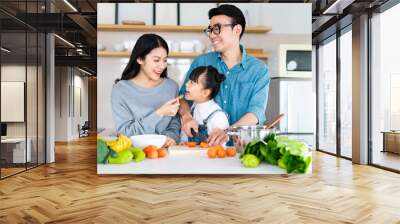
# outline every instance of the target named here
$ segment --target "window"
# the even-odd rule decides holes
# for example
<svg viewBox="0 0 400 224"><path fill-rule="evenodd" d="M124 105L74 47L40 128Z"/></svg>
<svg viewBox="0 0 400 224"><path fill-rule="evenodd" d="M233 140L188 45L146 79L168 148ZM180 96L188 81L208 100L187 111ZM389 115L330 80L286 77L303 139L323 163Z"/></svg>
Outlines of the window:
<svg viewBox="0 0 400 224"><path fill-rule="evenodd" d="M319 46L318 51L318 113L319 120L318 123L318 149L324 151L336 154L336 88L336 39L330 41L325 44Z"/></svg>
<svg viewBox="0 0 400 224"><path fill-rule="evenodd" d="M397 170L400 170L400 76L400 70L398 56L400 49L400 33L394 28L400 20L400 6L399 4L379 14L374 15L371 20L372 32L372 50L371 97L371 109L370 113L372 124L371 123L372 151L372 162L373 164Z"/></svg>
<svg viewBox="0 0 400 224"><path fill-rule="evenodd" d="M352 158L352 34L351 30L340 36L340 123L340 134L341 134L340 138L341 148L340 146L341 155L345 157Z"/></svg>
<svg viewBox="0 0 400 224"><path fill-rule="evenodd" d="M4 178L37 166L45 162L45 63L46 56L45 47L45 34L25 24L19 19L0 11L0 15L2 22L0 32L0 66L1 96L2 102L0 108L2 116L1 122L2 128L2 138L0 146L0 178ZM18 6L19 10L19 16L23 16L24 13L43 13L41 6L45 4L45 1L23 2L1 1L0 7L14 6Z"/></svg>

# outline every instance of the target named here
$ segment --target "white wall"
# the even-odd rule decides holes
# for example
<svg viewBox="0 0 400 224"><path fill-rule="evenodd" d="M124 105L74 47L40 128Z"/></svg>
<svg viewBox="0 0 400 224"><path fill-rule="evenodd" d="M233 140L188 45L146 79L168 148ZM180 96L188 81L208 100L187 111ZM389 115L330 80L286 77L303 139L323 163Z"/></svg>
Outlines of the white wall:
<svg viewBox="0 0 400 224"><path fill-rule="evenodd" d="M69 75L69 71L68 67L56 67L55 70L55 141L68 141L68 129L69 107L69 95L68 97L70 79Z"/></svg>
<svg viewBox="0 0 400 224"><path fill-rule="evenodd" d="M77 128L78 124L83 125L88 119L88 78L81 75L84 75L79 70L68 67L56 67L55 96L55 120L56 126L55 141L66 141L78 138L78 130ZM76 97L80 88L80 96L81 103L78 102L79 98ZM80 103L82 111L82 116L80 115L78 106Z"/></svg>
<svg viewBox="0 0 400 224"><path fill-rule="evenodd" d="M118 15L119 13L118 23L121 23L123 19L124 20L133 20L144 21L147 25L151 25L153 20L153 4L151 3L134 3L136 4L128 3L118 3ZM98 3L98 5L104 4L102 3ZM100 14L100 10L98 10L98 14ZM101 16L103 16L103 12L101 12ZM112 20L112 23L114 23L114 20Z"/></svg>
<svg viewBox="0 0 400 224"><path fill-rule="evenodd" d="M74 90L75 88L73 99L74 97L74 109L72 127L73 127L72 132L72 136L74 136L74 138L78 137L78 130L77 128L78 124L83 125L85 121L88 121L88 77L86 76L82 76L83 73L81 73L77 70L75 70L74 81ZM77 92L80 90L80 93Z"/></svg>
<svg viewBox="0 0 400 224"><path fill-rule="evenodd" d="M39 164L44 162L44 129L45 121L43 109L44 109L44 93L43 82L44 74L42 74L42 68L36 66L13 64L3 64L1 67L1 81L20 82L24 82L26 87L26 108L25 105L25 100L23 100L21 107L17 108L5 107L1 108L2 112L16 113L15 109L24 116L25 112L27 117L21 122L7 122L7 137L11 138L16 137L20 138L26 135L29 140L31 152L32 160L36 162L37 154L38 153ZM19 93L24 95L24 89L20 89ZM7 96L8 95L3 95L2 98ZM2 94L3 94L4 89L2 89Z"/></svg>
<svg viewBox="0 0 400 224"><path fill-rule="evenodd" d="M25 65L1 65L1 81L11 81L26 82L25 76L27 71L29 75L34 72L36 75L36 67L30 66L25 67ZM7 122L7 137L25 137L25 130L26 122ZM36 87L33 92L28 92L27 95L28 96L27 103L30 103L34 100L31 98L36 97ZM28 121L31 122L31 120L36 119L36 115L36 114L27 113L27 117ZM10 108L1 108L1 110L6 110ZM32 125L28 125L28 129L32 127ZM29 137L30 130L28 130L28 135ZM36 86L36 81L34 83ZM35 103L35 108L37 106ZM35 115L33 118L32 115Z"/></svg>
<svg viewBox="0 0 400 224"><path fill-rule="evenodd" d="M273 26L272 33L295 34L311 34L311 3L274 3L270 4L262 3L235 3L235 5L241 9L246 18L247 26ZM209 9L216 7L217 3L180 3L180 25L200 25L207 26L209 22L208 15ZM153 3L119 3L118 12L119 16L118 23L120 23L124 20L134 20L143 21L148 25L152 25L153 11ZM177 25L177 10L176 3L156 3L156 25L166 24L171 25ZM115 20L115 3L98 3L98 24L114 24Z"/></svg>
<svg viewBox="0 0 400 224"><path fill-rule="evenodd" d="M97 18L98 24L114 24L115 22L115 3L100 3L98 4L97 5Z"/></svg>
<svg viewBox="0 0 400 224"><path fill-rule="evenodd" d="M312 4L310 3L302 4L294 3L286 4L282 3L278 4L262 4L262 7L257 7L261 12L261 21L259 21L259 25L267 25L273 27L271 34L304 34L311 35L312 30L311 19L311 10Z"/></svg>
<svg viewBox="0 0 400 224"><path fill-rule="evenodd" d="M159 25L172 25L170 24L176 25L177 23L177 3L159 3L157 4L156 5L156 24Z"/></svg>
<svg viewBox="0 0 400 224"><path fill-rule="evenodd" d="M181 3L180 6L180 11L181 19L180 21L181 25L190 25L207 26L209 22L208 15L209 8L210 9L215 7L218 5L215 3Z"/></svg>
<svg viewBox="0 0 400 224"><path fill-rule="evenodd" d="M26 72L25 68L26 69L31 70L31 68L20 65L2 65L1 68L1 80L4 81L17 81L26 82L25 78ZM25 122L10 122L12 123L7 123L7 136L10 137L25 137ZM1 110L5 110L8 108L1 108Z"/></svg>

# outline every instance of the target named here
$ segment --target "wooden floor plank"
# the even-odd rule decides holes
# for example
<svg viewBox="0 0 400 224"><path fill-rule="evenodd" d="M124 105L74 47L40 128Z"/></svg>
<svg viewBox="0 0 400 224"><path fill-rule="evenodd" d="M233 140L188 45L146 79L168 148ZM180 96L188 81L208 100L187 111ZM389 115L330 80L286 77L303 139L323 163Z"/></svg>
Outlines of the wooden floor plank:
<svg viewBox="0 0 400 224"><path fill-rule="evenodd" d="M56 143L56 163L42 166L0 181L0 223L212 223L400 223L400 175L369 166L356 165L348 161L318 152L313 153L313 172L312 176L292 175L236 175L232 176L192 175L158 175L154 176L134 175L96 175L96 140L94 136L67 143Z"/></svg>

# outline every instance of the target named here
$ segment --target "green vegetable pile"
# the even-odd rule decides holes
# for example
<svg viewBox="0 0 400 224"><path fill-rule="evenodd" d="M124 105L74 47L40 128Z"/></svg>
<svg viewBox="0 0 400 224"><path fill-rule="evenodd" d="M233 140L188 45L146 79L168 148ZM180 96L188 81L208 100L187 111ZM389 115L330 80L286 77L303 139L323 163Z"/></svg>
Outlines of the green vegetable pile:
<svg viewBox="0 0 400 224"><path fill-rule="evenodd" d="M143 151L143 150L139 148L129 147L118 152L116 152L113 148L108 145L106 140L99 138L97 141L97 163L106 164L106 163L115 164L119 164L128 163L132 161L139 162L143 161L146 157L146 155Z"/></svg>
<svg viewBox="0 0 400 224"><path fill-rule="evenodd" d="M262 140L256 140L251 142L246 145L244 152L241 156L241 160L242 164L246 167L257 167L261 161L265 161L265 162L273 165L277 165L281 168L286 170L288 174L289 173L307 173L310 166L311 161L311 157L306 144L297 140L290 139L286 136L277 136L272 133L267 136ZM258 160L258 161L254 159L255 156Z"/></svg>

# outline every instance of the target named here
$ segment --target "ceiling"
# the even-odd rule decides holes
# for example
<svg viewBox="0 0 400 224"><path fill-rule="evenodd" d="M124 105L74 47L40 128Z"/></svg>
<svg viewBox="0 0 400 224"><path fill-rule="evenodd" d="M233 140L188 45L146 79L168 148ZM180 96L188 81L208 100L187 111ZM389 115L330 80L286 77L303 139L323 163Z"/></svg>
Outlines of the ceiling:
<svg viewBox="0 0 400 224"><path fill-rule="evenodd" d="M36 35L46 32L51 32L56 34L62 38L55 37L55 44L56 66L61 65L78 66L96 75L97 59L96 49L97 39L96 35L97 17L96 11L97 3L95 0L70 0L66 1L62 0L0 0L0 25L2 32L2 45L13 50L1 59L16 63L24 63L26 54L28 61L35 56L37 51L42 49L44 44L37 44ZM27 32L26 38L21 33ZM66 40L69 44L62 40Z"/></svg>
<svg viewBox="0 0 400 224"><path fill-rule="evenodd" d="M3 46L7 43L9 43L7 47L15 49L15 55L28 55L36 50L36 42L30 43L33 36L28 34L28 47L25 52L25 38L21 38L19 33L27 31L30 32L54 32L63 39L55 38L56 65L75 65L96 73L96 50L97 34L96 36L97 16L97 2L154 2L149 0L122 1L112 0L11 0L0 0L0 23L2 32ZM317 43L335 33L337 29L351 24L352 18L359 15L359 14L378 7L389 0L271 0L267 1L255 0L234 1L237 2L253 2L284 3L312 3L312 28L313 44ZM167 0L156 1L159 2L175 2ZM202 1L185 1L188 2L208 2L204 0ZM67 40L70 44L67 43L61 39ZM43 46L39 45L39 49Z"/></svg>
<svg viewBox="0 0 400 224"><path fill-rule="evenodd" d="M313 44L319 43L324 40L336 33L336 31L344 28L352 23L353 18L365 13L373 12L378 8L384 4L388 2L388 0L313 0L312 32L313 40Z"/></svg>

